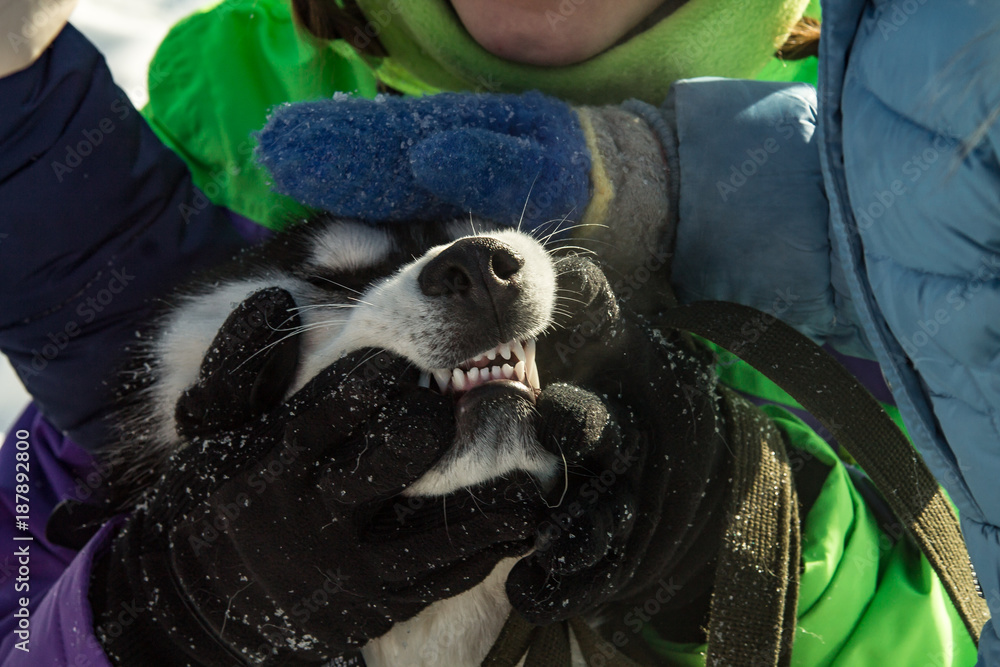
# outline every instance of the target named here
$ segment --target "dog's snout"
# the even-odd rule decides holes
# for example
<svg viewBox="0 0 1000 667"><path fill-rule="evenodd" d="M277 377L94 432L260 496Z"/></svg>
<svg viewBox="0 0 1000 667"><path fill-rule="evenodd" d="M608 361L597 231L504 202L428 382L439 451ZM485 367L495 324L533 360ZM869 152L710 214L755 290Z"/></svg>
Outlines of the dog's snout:
<svg viewBox="0 0 1000 667"><path fill-rule="evenodd" d="M418 280L423 295L434 297L452 295L462 299L467 299L474 305L492 304L495 308L503 308L510 304L518 294L520 287L517 277L524 265L524 259L512 248L498 239L487 237L474 237L458 240L431 260L421 271Z"/></svg>

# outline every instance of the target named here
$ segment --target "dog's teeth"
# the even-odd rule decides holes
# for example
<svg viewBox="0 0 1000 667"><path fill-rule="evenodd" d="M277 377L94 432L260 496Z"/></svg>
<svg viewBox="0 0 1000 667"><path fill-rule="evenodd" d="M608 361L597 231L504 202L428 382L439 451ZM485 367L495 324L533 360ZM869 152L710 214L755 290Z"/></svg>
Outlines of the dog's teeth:
<svg viewBox="0 0 1000 667"><path fill-rule="evenodd" d="M510 345L513 352L516 358L527 362L526 357L525 351L522 345L519 341L515 340Z"/></svg>
<svg viewBox="0 0 1000 667"><path fill-rule="evenodd" d="M474 385L479 382L480 376L480 369L476 367L469 369L466 373L467 377L469 381L470 385Z"/></svg>
<svg viewBox="0 0 1000 667"><path fill-rule="evenodd" d="M432 370L434 377L442 393L446 391L452 376L451 371L444 369Z"/></svg>
<svg viewBox="0 0 1000 667"><path fill-rule="evenodd" d="M503 379L503 373L500 367L494 365L490 370L490 375L493 380L498 380Z"/></svg>
<svg viewBox="0 0 1000 667"><path fill-rule="evenodd" d="M525 360L527 368L531 368L535 366L536 350L536 343L535 339L529 339L526 343L524 348L525 350Z"/></svg>
<svg viewBox="0 0 1000 667"><path fill-rule="evenodd" d="M501 367L501 371L503 378L508 379L512 379L515 375L513 367L509 364L505 364Z"/></svg>
<svg viewBox="0 0 1000 667"><path fill-rule="evenodd" d="M495 360L497 353L497 352L496 348L487 351L486 353L486 357L491 361Z"/></svg>
<svg viewBox="0 0 1000 667"><path fill-rule="evenodd" d="M460 369L456 368L452 374L452 383L456 391L461 391L465 389L467 382L466 374Z"/></svg>
<svg viewBox="0 0 1000 667"><path fill-rule="evenodd" d="M518 380L523 383L526 377L525 365L523 361L518 361L514 367L514 373Z"/></svg>
<svg viewBox="0 0 1000 667"><path fill-rule="evenodd" d="M430 388L430 378L429 374L425 372L421 372L418 382L418 386L426 388Z"/></svg>
<svg viewBox="0 0 1000 667"><path fill-rule="evenodd" d="M499 346L499 350L500 354L505 360L509 360L511 357L511 348L508 343L504 343Z"/></svg>
<svg viewBox="0 0 1000 667"><path fill-rule="evenodd" d="M535 363L532 363L527 366L527 382L530 387L536 390L540 390L540 382L539 382L537 366Z"/></svg>

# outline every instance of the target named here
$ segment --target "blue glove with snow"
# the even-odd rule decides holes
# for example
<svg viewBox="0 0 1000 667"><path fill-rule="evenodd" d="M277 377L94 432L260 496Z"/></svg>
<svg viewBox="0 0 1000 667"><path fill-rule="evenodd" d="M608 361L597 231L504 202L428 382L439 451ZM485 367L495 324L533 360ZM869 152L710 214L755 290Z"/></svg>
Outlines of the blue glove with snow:
<svg viewBox="0 0 1000 667"><path fill-rule="evenodd" d="M339 216L374 221L448 220L472 214L501 224L518 225L525 230L556 231L580 222L593 228L626 220L636 229L613 228L613 237L630 236L649 246L672 242L672 233L664 234L670 212L666 163L658 138L642 117L660 118L656 109L636 102L625 107L575 108L534 91L521 95L469 94L447 93L420 98L380 97L374 101L340 95L330 100L285 105L275 109L259 136L258 159L272 173L275 189L307 205Z"/></svg>

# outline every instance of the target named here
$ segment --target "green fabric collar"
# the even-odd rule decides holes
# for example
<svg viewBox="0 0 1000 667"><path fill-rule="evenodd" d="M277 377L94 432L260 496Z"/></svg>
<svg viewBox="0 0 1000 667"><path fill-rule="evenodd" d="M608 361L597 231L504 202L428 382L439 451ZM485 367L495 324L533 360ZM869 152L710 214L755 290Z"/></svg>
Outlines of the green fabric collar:
<svg viewBox="0 0 1000 667"><path fill-rule="evenodd" d="M589 104L616 103L634 97L657 105L663 101L672 80L701 76L750 78L767 63L807 6L810 0L692 0L648 30L584 62L564 67L548 68L519 64L496 57L479 46L464 28L447 0L422 0L416 3L397 0L357 0L372 28L395 60L425 82L444 89L492 92L519 92L536 89L571 102Z"/></svg>

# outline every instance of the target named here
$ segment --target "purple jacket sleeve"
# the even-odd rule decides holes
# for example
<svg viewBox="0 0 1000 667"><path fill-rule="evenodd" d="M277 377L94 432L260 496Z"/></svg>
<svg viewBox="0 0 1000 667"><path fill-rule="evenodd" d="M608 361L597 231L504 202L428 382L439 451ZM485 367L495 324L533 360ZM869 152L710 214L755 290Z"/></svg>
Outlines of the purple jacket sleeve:
<svg viewBox="0 0 1000 667"><path fill-rule="evenodd" d="M121 352L134 337L137 323L149 319L155 299L197 269L214 264L232 255L241 240L223 210L212 205L192 183L184 163L161 144L113 80L101 55L73 26L68 26L33 66L0 80L0 347L41 409L52 423L90 451L107 440L105 419L110 409L108 381L119 367Z"/></svg>
<svg viewBox="0 0 1000 667"><path fill-rule="evenodd" d="M80 553L52 544L45 537L46 522L56 504L68 498L85 501L102 480L102 473L89 454L53 428L31 405L12 427L0 451L0 622L0 665L105 666L109 664L93 632L92 613L87 599L92 558L110 540L116 521L105 525ZM18 481L17 473L25 475Z"/></svg>

